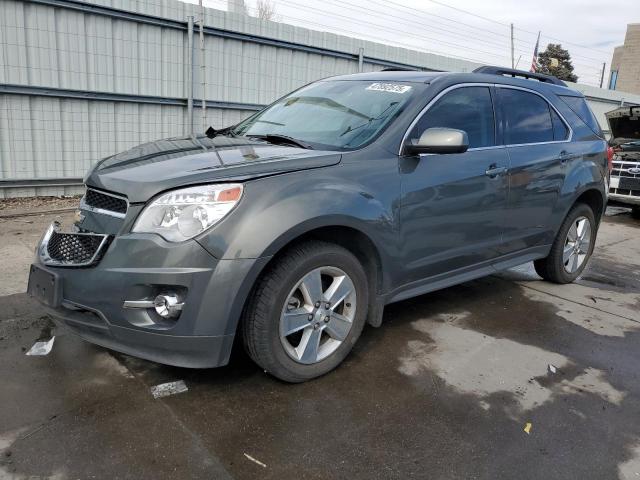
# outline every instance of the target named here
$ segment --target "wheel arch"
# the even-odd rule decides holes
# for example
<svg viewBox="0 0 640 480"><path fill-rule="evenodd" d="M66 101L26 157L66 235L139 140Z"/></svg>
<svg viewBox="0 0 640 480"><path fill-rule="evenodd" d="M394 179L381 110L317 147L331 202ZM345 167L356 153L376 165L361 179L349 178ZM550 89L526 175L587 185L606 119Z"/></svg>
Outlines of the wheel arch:
<svg viewBox="0 0 640 480"><path fill-rule="evenodd" d="M576 204L581 203L588 205L592 210L596 219L596 222L599 223L604 213L606 206L606 200L599 189L593 188L589 188L581 193L572 204L569 210L570 211Z"/></svg>
<svg viewBox="0 0 640 480"><path fill-rule="evenodd" d="M353 253L363 266L368 279L375 279L369 283L369 310L367 321L370 325L379 326L381 322L383 307L383 298L381 294L384 290L385 280L384 276L383 255L371 236L355 226L342 223L327 223L320 226L315 222L308 222L304 225L301 225L277 238L265 251L265 257L270 259L253 272L249 280L251 284L243 298L235 300L240 304L236 309L238 320L234 330L237 332L250 296L254 291L255 286L264 273L288 250L295 245L312 240L319 240L339 245Z"/></svg>

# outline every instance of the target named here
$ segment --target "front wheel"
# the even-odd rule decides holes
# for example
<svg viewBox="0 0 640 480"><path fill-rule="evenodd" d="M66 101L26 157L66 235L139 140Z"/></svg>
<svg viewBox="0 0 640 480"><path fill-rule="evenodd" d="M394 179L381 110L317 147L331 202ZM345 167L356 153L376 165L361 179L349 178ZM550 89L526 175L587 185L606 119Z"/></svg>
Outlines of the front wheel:
<svg viewBox="0 0 640 480"><path fill-rule="evenodd" d="M363 328L367 312L368 298L367 278L364 269L356 257L343 247L325 242L311 241L293 247L283 253L263 275L255 287L243 317L243 337L246 349L252 359L264 369L279 379L290 382L302 382L325 374L341 363L356 342Z"/></svg>
<svg viewBox="0 0 640 480"><path fill-rule="evenodd" d="M571 283L583 272L594 249L596 234L596 223L594 213L588 205L579 203L572 208L561 226L555 239L548 257L534 261L535 271L546 280L561 284Z"/></svg>

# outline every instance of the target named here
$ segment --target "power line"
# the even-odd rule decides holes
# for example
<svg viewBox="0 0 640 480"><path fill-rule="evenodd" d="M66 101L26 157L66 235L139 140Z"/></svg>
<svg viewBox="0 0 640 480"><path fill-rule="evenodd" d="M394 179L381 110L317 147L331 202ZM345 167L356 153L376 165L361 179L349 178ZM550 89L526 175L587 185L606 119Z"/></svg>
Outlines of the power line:
<svg viewBox="0 0 640 480"><path fill-rule="evenodd" d="M501 59L501 63L507 65L509 60L508 44L505 40L504 50L499 53L479 49L437 38L416 34L377 23L359 20L359 24L371 27L376 30L382 30L395 34L400 33L404 36L410 36L422 41L437 42L445 46L471 51ZM380 36L355 31L324 23L315 22L306 18L284 15L280 14L278 17L292 20L296 23L318 27L326 31L340 32L346 35L376 42L381 40ZM393 39L387 41L399 46L410 49L457 59L483 64L496 62L467 57L443 51L425 48L421 46L402 42ZM278 0L299 11L314 12L327 16L352 22L353 17L342 15L284 0ZM600 68L589 65L574 63L575 66L579 66L599 73L579 73L584 84L584 77L591 78L600 75ZM410 20L378 10L369 8L369 13L373 12L402 20L406 23ZM353 8L345 7L345 3L361 11L361 7L342 0L338 5L349 10L354 10ZM485 38L469 35L465 38L476 39L495 46L496 42L487 42ZM518 52L527 55L531 53L518 47ZM224 0L215 0L226 7L228 3ZM442 28L436 27L450 34L452 31ZM384 0L389 3L396 4L390 0ZM447 19L453 23L457 21ZM375 14L374 17L382 18ZM428 28L434 28L430 24ZM597 84L598 80L592 83ZM417 12L425 13L417 10Z"/></svg>
<svg viewBox="0 0 640 480"><path fill-rule="evenodd" d="M479 15L469 11L452 6L438 0L426 0L432 3L464 13L484 20L490 22L501 25L507 27L510 25L493 19ZM545 35L547 38L558 41L562 42L568 45L573 45L577 47L601 53L606 55L610 55L610 52L606 52L590 47L571 42L555 37L549 35ZM528 30L516 27L517 30L537 36L537 32L532 32Z"/></svg>

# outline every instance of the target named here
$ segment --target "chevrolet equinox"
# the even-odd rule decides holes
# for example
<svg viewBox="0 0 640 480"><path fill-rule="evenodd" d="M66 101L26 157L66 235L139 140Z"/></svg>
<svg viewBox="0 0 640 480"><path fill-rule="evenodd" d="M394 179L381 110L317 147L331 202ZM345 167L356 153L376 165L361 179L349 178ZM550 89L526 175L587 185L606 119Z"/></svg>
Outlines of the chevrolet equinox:
<svg viewBox="0 0 640 480"><path fill-rule="evenodd" d="M606 142L582 95L553 77L493 67L482 67L471 73L442 73L396 70L340 76L311 83L280 99L236 125L202 135L151 142L102 160L85 176L86 190L72 226L50 225L40 242L30 273L28 292L39 300L54 319L84 339L104 347L165 364L196 368L222 366L228 362L235 336L239 334L251 358L266 371L287 382L300 382L325 374L343 362L367 324L380 326L385 305L533 261L538 275L551 282L568 283L580 276L593 250L608 191L609 169Z"/></svg>

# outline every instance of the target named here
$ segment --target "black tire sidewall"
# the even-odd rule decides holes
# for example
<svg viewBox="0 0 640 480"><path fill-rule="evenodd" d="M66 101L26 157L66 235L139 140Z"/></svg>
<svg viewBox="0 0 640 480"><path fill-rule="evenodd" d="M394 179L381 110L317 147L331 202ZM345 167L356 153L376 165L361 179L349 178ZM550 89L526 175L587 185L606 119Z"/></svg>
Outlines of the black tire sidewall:
<svg viewBox="0 0 640 480"><path fill-rule="evenodd" d="M327 244L325 248L319 250L298 264L291 271L284 274L284 279L269 307L269 320L266 331L271 359L273 363L273 373L290 381L301 381L322 375L332 370L342 362L358 339L364 326L367 314L368 296L368 287L365 271L355 256L340 247ZM288 355L280 339L279 329L280 315L290 292L299 281L314 268L329 266L340 268L350 277L355 287L357 304L356 313L350 332L338 349L326 358L317 363L309 365L298 363Z"/></svg>

